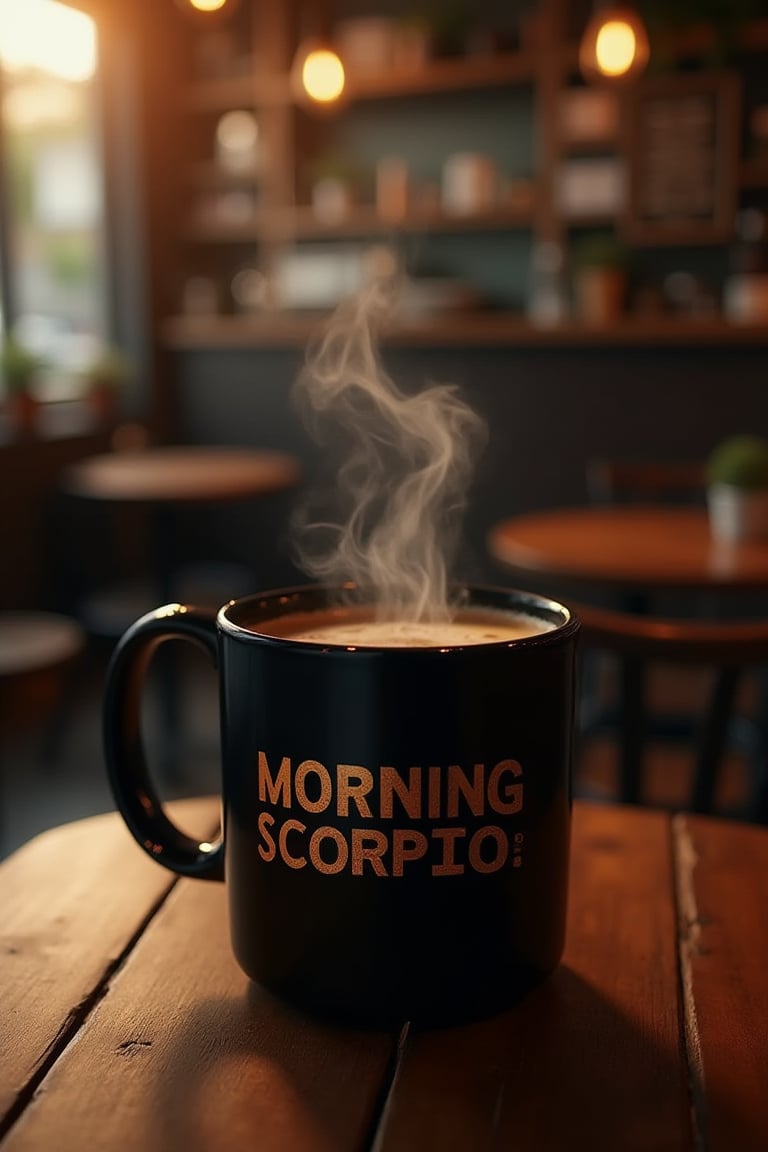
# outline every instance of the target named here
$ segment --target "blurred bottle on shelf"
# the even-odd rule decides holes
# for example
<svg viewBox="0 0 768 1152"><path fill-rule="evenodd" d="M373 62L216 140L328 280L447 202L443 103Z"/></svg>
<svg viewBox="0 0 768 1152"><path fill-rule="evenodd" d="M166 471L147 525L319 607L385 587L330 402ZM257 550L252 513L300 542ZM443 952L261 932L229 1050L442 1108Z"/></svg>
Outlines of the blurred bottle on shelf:
<svg viewBox="0 0 768 1152"><path fill-rule="evenodd" d="M754 208L748 208L738 213L736 223L736 238L730 250L730 271L725 283L723 303L726 317L734 323L747 324L758 324L768 322L768 218L764 212Z"/></svg>
<svg viewBox="0 0 768 1152"><path fill-rule="evenodd" d="M564 257L562 247L554 241L542 241L534 244L531 256L531 271L528 296L528 318L535 325L541 327L553 327L564 321L568 314L568 302L564 271Z"/></svg>

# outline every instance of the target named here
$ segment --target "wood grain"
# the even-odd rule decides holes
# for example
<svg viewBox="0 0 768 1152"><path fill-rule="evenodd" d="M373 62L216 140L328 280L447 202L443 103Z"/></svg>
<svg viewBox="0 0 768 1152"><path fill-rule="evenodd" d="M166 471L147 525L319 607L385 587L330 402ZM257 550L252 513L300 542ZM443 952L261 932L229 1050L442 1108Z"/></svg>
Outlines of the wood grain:
<svg viewBox="0 0 768 1152"><path fill-rule="evenodd" d="M542 1152L566 1148L605 1152L644 1150L678 1152L691 1147L685 1070L678 1040L678 993L669 822L662 813L582 806L576 810L567 945L563 966L516 1008L498 1019L441 1033L415 1035L408 1044L385 1116L380 1152L478 1152L485 1149Z"/></svg>
<svg viewBox="0 0 768 1152"><path fill-rule="evenodd" d="M0 896L0 983L3 1004L14 1008L3 1012L2 1042L0 1046L0 1132L4 1121L73 1031L103 982L150 915L176 882L176 878L151 860L135 844L115 813L87 821L87 839L82 822L53 829L30 842L3 863ZM209 834L217 826L219 802L208 799L182 802L169 808L184 826Z"/></svg>
<svg viewBox="0 0 768 1152"><path fill-rule="evenodd" d="M689 1040L702 1094L700 1124L707 1152L763 1152L768 1145L768 934L768 829L744 826L734 835L733 825L705 817L679 817L674 828L682 911L681 942Z"/></svg>
<svg viewBox="0 0 768 1152"><path fill-rule="evenodd" d="M44 1089L10 1133L2 1152L79 1151L89 1147L105 1152L184 1150L188 1152L352 1152L367 1146L367 1135L393 1044L387 1036L339 1031L302 1019L249 983L230 954L224 886L182 880L166 902L78 1037L46 1079Z"/></svg>
<svg viewBox="0 0 768 1152"><path fill-rule="evenodd" d="M139 853L114 814L54 830L22 849L2 866L0 970L3 991L0 1060L2 1152L80 1152L84 1146L111 1152L137 1147L144 1152L348 1152L553 1152L557 1149L752 1152L767 1147L768 971L768 830L698 817L678 817L637 809L576 804L566 956L558 971L512 1011L469 1027L409 1035L395 1059L395 1037L333 1029L299 1016L248 981L231 957L224 886L176 879ZM211 832L219 804L208 800L179 804L175 814L191 832Z"/></svg>

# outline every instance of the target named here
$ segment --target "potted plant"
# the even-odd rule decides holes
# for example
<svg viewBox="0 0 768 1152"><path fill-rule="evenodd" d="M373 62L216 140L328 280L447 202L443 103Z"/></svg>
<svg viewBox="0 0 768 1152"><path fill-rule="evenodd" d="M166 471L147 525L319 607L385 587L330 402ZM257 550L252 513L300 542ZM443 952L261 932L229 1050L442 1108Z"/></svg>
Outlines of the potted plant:
<svg viewBox="0 0 768 1152"><path fill-rule="evenodd" d="M117 392L128 376L128 363L120 351L114 346L105 346L88 366L85 372L85 377L88 401L98 422L102 424L106 423L113 417L116 407Z"/></svg>
<svg viewBox="0 0 768 1152"><path fill-rule="evenodd" d="M32 435L36 429L36 422L39 402L32 389L42 364L41 358L9 335L4 341L0 350L0 370L6 395L6 404L11 424L18 434L24 436Z"/></svg>
<svg viewBox="0 0 768 1152"><path fill-rule="evenodd" d="M729 438L716 447L709 458L707 499L712 533L718 539L731 542L768 537L768 439L752 435L738 435Z"/></svg>
<svg viewBox="0 0 768 1152"><path fill-rule="evenodd" d="M584 239L575 246L573 257L575 301L578 313L586 323L604 325L614 322L624 311L627 287L627 252L615 237L607 235L596 235Z"/></svg>

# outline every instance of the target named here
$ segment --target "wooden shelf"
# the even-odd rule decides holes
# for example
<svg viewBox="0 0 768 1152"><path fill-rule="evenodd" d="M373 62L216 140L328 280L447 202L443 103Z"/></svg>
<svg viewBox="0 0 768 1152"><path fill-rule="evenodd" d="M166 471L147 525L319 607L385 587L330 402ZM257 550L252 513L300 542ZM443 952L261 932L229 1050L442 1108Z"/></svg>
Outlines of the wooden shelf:
<svg viewBox="0 0 768 1152"><path fill-rule="evenodd" d="M669 47L678 58L685 57L705 56L713 52L717 45L716 34L711 25L701 24L680 31L670 38ZM768 49L768 19L761 18L749 21L739 34L737 45L742 52L761 52Z"/></svg>
<svg viewBox="0 0 768 1152"><path fill-rule="evenodd" d="M575 158L602 157L616 154L620 147L620 139L617 133L600 137L596 136L591 138L569 139L561 136L557 142L558 153L562 159Z"/></svg>
<svg viewBox="0 0 768 1152"><path fill-rule="evenodd" d="M499 87L530 83L536 75L537 63L531 55L515 52L442 59L429 62L417 70L390 71L349 78L344 99L354 101L400 98L414 95ZM199 81L189 86L184 94L184 106L191 112L222 111L236 106L283 105L293 102L289 76L285 74L276 74L270 77L258 77L254 63L254 74L245 76Z"/></svg>
<svg viewBox="0 0 768 1152"><path fill-rule="evenodd" d="M189 241L206 244L258 242L264 230L264 216L260 213L255 213L246 220L231 223L215 221L201 221L193 219L187 221L184 227L184 236Z"/></svg>
<svg viewBox="0 0 768 1152"><path fill-rule="evenodd" d="M621 217L621 212L595 212L591 213L569 214L562 213L563 224L566 229L573 231L592 229L602 229L615 228Z"/></svg>
<svg viewBox="0 0 768 1152"><path fill-rule="evenodd" d="M298 116L287 68L293 49L295 29L283 6L253 4L253 28L243 49L252 54L245 72L239 57L237 76L191 82L183 93L184 108L200 115L199 136L204 138L212 124L201 116L240 107L263 111L264 154L269 157L269 179L262 181L258 173L229 176L213 163L192 163L183 173L191 218L172 222L189 246L187 252L208 266L212 253L194 249L194 245L220 246L226 263L225 245L258 245L261 266L270 277L282 252L299 242L389 239L430 234L496 238L528 229L533 240L554 239L566 244L588 230L617 228L625 213L566 214L558 207L556 166L568 157L624 154L626 143L623 133L597 140L564 140L557 126L558 102L578 54L573 40L563 41L557 21L546 24L542 45L518 51L431 60L418 69L389 70L348 77L346 98L319 129L316 122ZM402 220L382 219L372 206L357 206L335 224L319 220L308 206L290 206L296 191L301 150L310 151L310 141L333 144L333 115L343 119L349 103L500 90L531 85L537 165L529 203L463 217L432 209L411 210ZM661 346L768 344L766 332L718 322L629 319L604 332L571 322L553 330L538 330L516 313L478 312L445 315L392 329L389 340L403 345L551 346ZM163 332L167 343L174 348L303 345L312 329L312 319L304 315L273 315L256 317L170 318ZM676 33L670 40L670 53L680 59L705 58L715 45L713 29L700 26ZM218 193L224 210L227 190L255 190L253 212L235 224L217 216ZM768 161L743 161L737 176L741 190L768 188ZM768 50L768 20L752 21L737 44L745 52ZM403 105L397 113L407 139L409 110ZM445 115L450 119L452 102L445 102ZM680 232L679 244L686 245L688 237ZM196 198L201 212L193 217ZM706 235L715 244L724 238Z"/></svg>
<svg viewBox="0 0 768 1152"><path fill-rule="evenodd" d="M262 173L256 169L238 172L226 170L213 160L193 163L186 166L183 173L185 181L189 185L200 189L211 190L223 190L254 186L262 180Z"/></svg>
<svg viewBox="0 0 768 1152"><path fill-rule="evenodd" d="M596 347L655 346L676 347L762 345L768 344L768 330L763 326L736 326L723 321L689 321L670 318L649 319L627 318L608 329L569 322L554 328L537 328L515 312L474 312L451 314L392 327L385 337L387 343L399 346L426 347L436 346L521 347ZM304 346L322 323L323 316L277 312L253 316L175 317L166 322L163 332L163 343L169 348L183 349Z"/></svg>
<svg viewBox="0 0 768 1152"><path fill-rule="evenodd" d="M463 233L505 231L530 228L533 220L533 209L500 209L470 216L452 215L439 212L412 212L402 220L392 221L381 218L373 208L358 208L335 225L317 219L310 208L301 207L269 212L257 212L250 220L235 224L213 221L189 220L184 228L187 239L200 243L238 242L258 239L265 234L282 241L299 240L327 240L430 233Z"/></svg>
<svg viewBox="0 0 768 1152"><path fill-rule="evenodd" d="M351 100L369 100L404 97L413 95L498 87L530 83L536 75L537 64L533 56L526 53L514 52L432 60L417 70L383 72L363 77L350 77L347 88L347 97Z"/></svg>
<svg viewBox="0 0 768 1152"><path fill-rule="evenodd" d="M326 239L385 234L452 233L469 233L479 231L503 231L530 227L533 219L533 206L526 209L499 209L474 215L453 215L438 211L412 211L402 220L388 220L381 217L374 208L358 208L336 224L330 224L317 219L310 208L300 208L275 217L275 228L282 237L300 239Z"/></svg>
<svg viewBox="0 0 768 1152"><path fill-rule="evenodd" d="M768 189L768 158L746 160L741 164L739 183L741 188Z"/></svg>

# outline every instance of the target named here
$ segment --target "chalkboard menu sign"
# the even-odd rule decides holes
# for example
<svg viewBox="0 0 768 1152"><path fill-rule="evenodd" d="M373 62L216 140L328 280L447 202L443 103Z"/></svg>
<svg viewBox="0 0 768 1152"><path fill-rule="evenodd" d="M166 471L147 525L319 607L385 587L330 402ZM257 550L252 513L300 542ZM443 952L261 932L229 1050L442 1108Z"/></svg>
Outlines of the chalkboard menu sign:
<svg viewBox="0 0 768 1152"><path fill-rule="evenodd" d="M699 74L649 79L638 85L629 101L628 163L629 183L625 232L632 243L649 245L722 243L733 234L737 187L739 78L727 73Z"/></svg>

